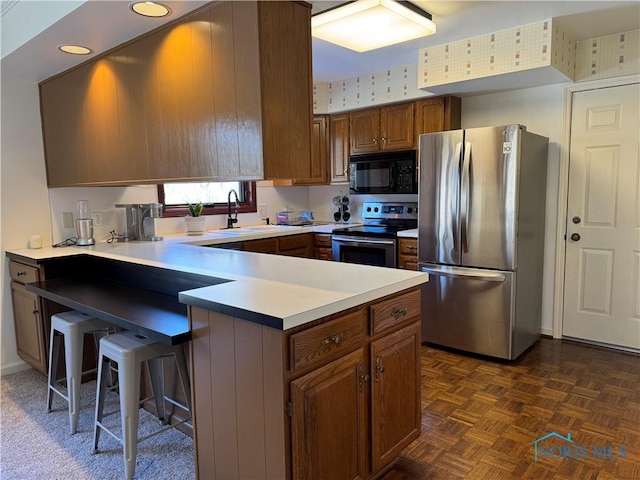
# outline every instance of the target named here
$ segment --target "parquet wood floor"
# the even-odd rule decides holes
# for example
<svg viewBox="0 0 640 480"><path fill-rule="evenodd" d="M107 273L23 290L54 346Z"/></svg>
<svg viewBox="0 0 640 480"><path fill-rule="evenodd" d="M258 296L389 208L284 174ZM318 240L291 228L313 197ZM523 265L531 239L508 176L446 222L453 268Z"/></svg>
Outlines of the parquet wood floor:
<svg viewBox="0 0 640 480"><path fill-rule="evenodd" d="M571 342L543 338L515 361L511 362L462 355L429 346L422 346L422 432L420 437L406 449L396 464L383 476L383 480L486 480L501 479L545 480L640 480L640 356ZM565 438L570 437L572 442L553 435L534 444L536 440L553 432ZM538 459L533 459L537 447Z"/></svg>

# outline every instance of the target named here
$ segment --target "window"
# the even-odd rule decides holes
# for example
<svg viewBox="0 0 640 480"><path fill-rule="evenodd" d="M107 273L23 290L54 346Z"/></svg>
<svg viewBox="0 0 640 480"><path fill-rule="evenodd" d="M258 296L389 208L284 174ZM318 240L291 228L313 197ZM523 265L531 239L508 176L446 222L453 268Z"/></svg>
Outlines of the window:
<svg viewBox="0 0 640 480"><path fill-rule="evenodd" d="M255 182L236 182L209 182L187 183L170 183L158 185L158 201L164 205L163 216L170 217L185 216L189 214L187 203L195 203L202 202L204 206L203 215L227 214L228 194L232 188L238 193L239 203L238 213L256 212Z"/></svg>

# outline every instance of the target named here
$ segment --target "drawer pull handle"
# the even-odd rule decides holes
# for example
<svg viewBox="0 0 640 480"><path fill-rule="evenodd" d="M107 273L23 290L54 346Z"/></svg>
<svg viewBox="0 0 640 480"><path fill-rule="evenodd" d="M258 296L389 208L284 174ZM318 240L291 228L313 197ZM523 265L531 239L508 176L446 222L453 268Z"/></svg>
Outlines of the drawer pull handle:
<svg viewBox="0 0 640 480"><path fill-rule="evenodd" d="M32 311L32 314L37 315L39 312L39 310L35 309Z"/></svg>
<svg viewBox="0 0 640 480"><path fill-rule="evenodd" d="M410 250L417 250L417 246L413 245L410 245L406 247Z"/></svg>
<svg viewBox="0 0 640 480"><path fill-rule="evenodd" d="M396 319L401 318L399 317L405 316L407 315L408 309L407 307L402 307L392 312L391 315Z"/></svg>
<svg viewBox="0 0 640 480"><path fill-rule="evenodd" d="M343 334L339 332L339 334L331 336L328 337L321 341L321 346L323 346L331 344L336 344L336 345L340 344L343 338Z"/></svg>
<svg viewBox="0 0 640 480"><path fill-rule="evenodd" d="M19 277L19 276L23 276L27 274L27 272L25 271L18 271L16 275Z"/></svg>

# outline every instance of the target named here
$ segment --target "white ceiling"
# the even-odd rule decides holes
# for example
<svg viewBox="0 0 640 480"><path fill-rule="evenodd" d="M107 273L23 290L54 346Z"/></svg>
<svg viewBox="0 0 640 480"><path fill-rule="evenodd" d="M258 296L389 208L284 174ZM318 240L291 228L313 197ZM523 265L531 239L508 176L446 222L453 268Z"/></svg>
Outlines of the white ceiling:
<svg viewBox="0 0 640 480"><path fill-rule="evenodd" d="M576 41L640 28L640 1L533 1L527 0L505 1L421 1L412 2L431 13L437 25L437 34L398 45L363 53L357 53L314 38L313 43L313 63L314 81L319 82L338 80L416 62L419 49L554 17L563 30ZM173 16L163 19L149 19L132 14L128 8L129 1L113 0L2 0L0 23L2 54L1 70L3 76L38 82L84 61L87 57L74 57L59 52L56 47L64 43L78 43L88 46L98 54L203 5L205 1L184 0L164 1L173 11ZM324 10L343 2L336 1L313 1L313 13Z"/></svg>

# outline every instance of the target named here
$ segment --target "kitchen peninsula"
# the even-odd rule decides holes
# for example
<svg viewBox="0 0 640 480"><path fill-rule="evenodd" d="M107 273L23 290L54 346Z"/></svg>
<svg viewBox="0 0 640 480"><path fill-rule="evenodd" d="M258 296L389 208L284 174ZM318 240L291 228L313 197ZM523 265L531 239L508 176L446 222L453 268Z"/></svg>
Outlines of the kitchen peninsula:
<svg viewBox="0 0 640 480"><path fill-rule="evenodd" d="M51 264L56 282L85 265L105 265L113 280L124 281L135 293L148 288L168 297L175 290L174 302L183 307L187 325L191 358L197 474L199 478L371 478L386 468L408 444L420 434L420 385L419 362L420 328L420 286L429 279L425 274L394 269L202 247L238 240L222 234L210 234L195 240L191 237L173 237L161 242L103 243L90 247L8 251L10 260L41 268ZM158 284L144 283L155 276ZM116 278L120 270L127 278ZM94 267L93 276L101 275ZM75 265L65 270L64 264Z"/></svg>

